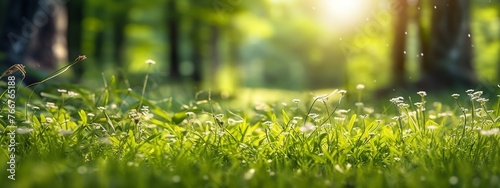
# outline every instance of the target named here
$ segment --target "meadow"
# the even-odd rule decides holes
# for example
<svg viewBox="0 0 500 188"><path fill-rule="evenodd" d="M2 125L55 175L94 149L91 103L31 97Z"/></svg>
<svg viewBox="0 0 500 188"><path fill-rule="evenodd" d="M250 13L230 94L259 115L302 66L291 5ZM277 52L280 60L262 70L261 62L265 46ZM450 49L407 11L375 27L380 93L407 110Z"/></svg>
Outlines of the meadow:
<svg viewBox="0 0 500 188"><path fill-rule="evenodd" d="M42 91L20 85L21 75L4 77L0 117L0 162L1 187L140 187L500 187L500 133L498 89L484 91L472 89L435 97L425 91L375 100L365 100L370 94L363 85L357 85L355 90L333 89L300 93L296 92L239 89L230 98L209 90L188 94L172 88L161 91L148 87L148 75L140 88L131 88L113 76L103 76L101 87L89 87L84 85L43 83Z"/></svg>

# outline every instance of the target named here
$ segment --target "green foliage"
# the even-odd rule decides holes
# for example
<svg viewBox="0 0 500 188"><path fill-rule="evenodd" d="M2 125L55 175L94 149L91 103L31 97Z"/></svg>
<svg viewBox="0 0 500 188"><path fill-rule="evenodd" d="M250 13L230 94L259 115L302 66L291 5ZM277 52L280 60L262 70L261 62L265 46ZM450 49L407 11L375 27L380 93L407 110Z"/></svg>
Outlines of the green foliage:
<svg viewBox="0 0 500 188"><path fill-rule="evenodd" d="M119 85L113 77L101 88L87 88L80 85L70 85L58 89L48 90L31 99L27 117L22 113L16 113L16 181L5 178L10 174L5 169L0 172L2 187L226 187L336 187L345 186L368 187L430 187L463 186L496 187L500 185L500 142L498 102L488 101L482 91L467 91L464 96L453 95L441 101L455 101L455 104L431 100L424 92L419 92L417 101L400 97L394 98L382 113L363 103L363 87L358 86L357 100L355 105L343 99L346 95L344 90L338 90L324 95L301 97L292 100L283 98L274 102L247 104L237 96L233 99L216 99L209 91L207 97L196 96L185 104L175 105L175 96L165 100L156 101ZM8 149L10 125L3 117L0 121L0 154L1 168L6 169L10 153ZM8 116L8 106L3 101L0 116ZM14 110L21 112L25 110L21 105ZM26 96L20 92L19 101ZM266 95L265 91L253 95Z"/></svg>
<svg viewBox="0 0 500 188"><path fill-rule="evenodd" d="M166 11L171 0L141 1L136 0L114 1L105 1L87 0L82 3L84 12L81 28L82 40L81 52L89 56L89 61L84 64L86 77L94 77L103 72L123 71L132 74L142 74L148 70L142 63L144 59L151 58L158 60L158 68L151 76L164 78L168 74L170 64L168 51L171 46L167 36L170 31L167 22L168 18L176 17L179 25L179 55L181 64L194 66L193 59L200 58L204 82L216 82L201 85L232 91L236 87L230 85L242 85L246 87L270 87L286 89L312 89L351 86L356 83L362 83L373 88L383 88L391 83L391 74L385 70L389 70L391 66L391 55L399 50L407 52L407 81L416 82L419 78L419 62L422 56L418 37L421 33L425 39L429 39L432 12L436 10L431 5L431 1L421 1L420 9L414 7L407 12L410 17L407 35L408 44L406 49L393 49L395 12L390 7L397 0L380 0L364 1L364 5L349 11L351 16L333 17L327 13L333 12L323 2L343 2L322 0L304 1L263 0L255 1L231 0L197 1L191 0L175 1L176 11ZM471 37L474 48L474 65L475 71L481 80L493 83L498 81L497 67L498 59L497 54L499 46L498 2L482 1L471 1ZM199 48L201 57L194 57L195 46ZM420 13L420 21L414 20L418 9ZM242 71L242 74L226 74L230 72ZM228 85L227 80L238 80ZM213 28L217 28L217 34L213 34Z"/></svg>

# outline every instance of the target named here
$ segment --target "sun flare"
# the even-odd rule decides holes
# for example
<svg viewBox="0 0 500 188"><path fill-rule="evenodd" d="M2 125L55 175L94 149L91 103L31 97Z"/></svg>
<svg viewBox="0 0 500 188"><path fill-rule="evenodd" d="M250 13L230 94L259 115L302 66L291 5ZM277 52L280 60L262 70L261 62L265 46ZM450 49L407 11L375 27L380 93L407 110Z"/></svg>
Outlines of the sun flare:
<svg viewBox="0 0 500 188"><path fill-rule="evenodd" d="M327 9L331 11L331 13L337 16L342 17L349 17L356 16L354 15L358 12L355 11L361 7L362 7L362 0L325 0L325 5Z"/></svg>
<svg viewBox="0 0 500 188"><path fill-rule="evenodd" d="M322 7L324 14L326 18L337 23L344 24L346 23L351 24L360 20L364 16L366 12L367 2L366 0L322 0Z"/></svg>

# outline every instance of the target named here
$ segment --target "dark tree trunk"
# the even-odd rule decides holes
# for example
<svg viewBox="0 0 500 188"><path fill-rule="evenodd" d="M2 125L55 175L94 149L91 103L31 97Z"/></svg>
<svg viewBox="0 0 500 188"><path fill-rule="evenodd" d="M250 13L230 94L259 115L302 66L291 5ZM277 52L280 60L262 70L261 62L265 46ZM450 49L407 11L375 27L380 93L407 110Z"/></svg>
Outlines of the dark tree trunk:
<svg viewBox="0 0 500 188"><path fill-rule="evenodd" d="M472 51L470 33L470 5L468 0L440 0L431 2L432 16L430 38L428 52L424 53L424 58L421 64L422 78L419 84L420 88L439 89L444 87L471 86L477 81L472 67Z"/></svg>
<svg viewBox="0 0 500 188"><path fill-rule="evenodd" d="M69 1L67 5L68 9L68 33L67 37L68 45L68 61L71 62L80 55L84 54L81 49L82 45L82 27L81 23L83 19L83 5L82 1ZM75 81L78 82L82 79L83 75L84 68L84 64L80 63L76 63L73 68L75 77Z"/></svg>
<svg viewBox="0 0 500 188"><path fill-rule="evenodd" d="M170 72L169 77L174 80L176 80L180 78L180 71L179 67L180 63L179 52L179 38L178 29L179 31L178 22L178 18L176 4L176 0L169 0L169 3L167 4L168 8L167 7L168 13L167 11L168 29L169 30L168 37L170 46L169 47Z"/></svg>
<svg viewBox="0 0 500 188"><path fill-rule="evenodd" d="M418 8L416 11L416 20L418 24L418 39L420 50L419 54L420 53L425 54L423 55L425 56L420 56L421 67L422 73L425 68L423 67L427 65L423 62L429 62L431 61L429 53L430 32L430 31L426 30L424 26L423 27L424 21L421 16L422 14L422 8L419 8L423 7L422 0L418 0L415 8L419 7ZM428 54L428 55L424 55L426 54Z"/></svg>
<svg viewBox="0 0 500 188"><path fill-rule="evenodd" d="M124 47L123 47L125 39L125 34L124 32L127 21L127 16L128 12L125 10L120 10L114 17L113 22L114 26L113 27L113 39L114 45L113 58L115 62L117 67L123 67L124 60L124 56L123 51L124 53Z"/></svg>
<svg viewBox="0 0 500 188"><path fill-rule="evenodd" d="M194 82L199 83L202 81L202 44L201 33L199 32L201 28L200 25L201 25L200 21L196 20L194 22L193 20L193 25L191 33L192 51L192 61L194 69L192 74L192 78Z"/></svg>
<svg viewBox="0 0 500 188"><path fill-rule="evenodd" d="M7 13L8 11L7 10L9 1L0 1L0 12L2 12ZM6 27L5 21L6 23L6 15L5 15L1 17L0 18L0 33L1 35L4 30L5 25ZM1 62L1 58L0 56L0 60Z"/></svg>
<svg viewBox="0 0 500 188"><path fill-rule="evenodd" d="M408 20L408 2L405 0L401 1L397 0L400 6L397 6L396 14L395 35L392 54L392 65L393 65L392 69L394 77L393 80L393 84L396 86L403 86L406 81L406 70L405 65L406 55L405 51L406 45L406 32Z"/></svg>

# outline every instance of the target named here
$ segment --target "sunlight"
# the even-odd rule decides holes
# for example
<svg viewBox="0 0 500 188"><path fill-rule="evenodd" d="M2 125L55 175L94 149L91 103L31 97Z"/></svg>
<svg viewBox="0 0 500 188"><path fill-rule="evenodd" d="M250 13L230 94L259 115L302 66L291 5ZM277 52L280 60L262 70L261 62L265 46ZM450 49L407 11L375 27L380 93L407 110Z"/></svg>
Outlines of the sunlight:
<svg viewBox="0 0 500 188"><path fill-rule="evenodd" d="M365 16L367 4L366 0L322 0L322 8L324 13L325 19L344 25L346 24L350 25L361 20Z"/></svg>
<svg viewBox="0 0 500 188"><path fill-rule="evenodd" d="M331 11L331 13L335 15L336 16L346 18L352 17L359 13L356 10L363 6L362 1L364 0L325 0L325 8L326 8Z"/></svg>

